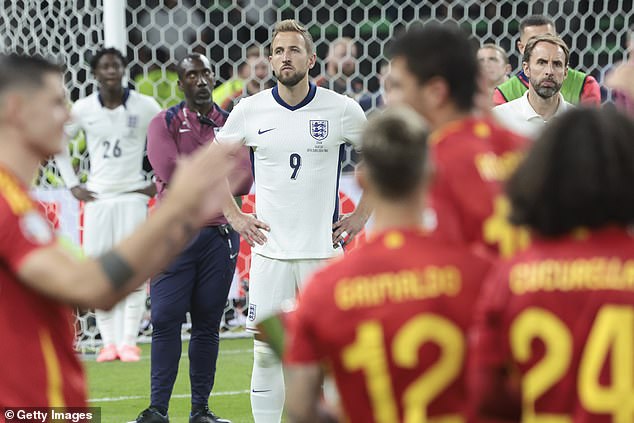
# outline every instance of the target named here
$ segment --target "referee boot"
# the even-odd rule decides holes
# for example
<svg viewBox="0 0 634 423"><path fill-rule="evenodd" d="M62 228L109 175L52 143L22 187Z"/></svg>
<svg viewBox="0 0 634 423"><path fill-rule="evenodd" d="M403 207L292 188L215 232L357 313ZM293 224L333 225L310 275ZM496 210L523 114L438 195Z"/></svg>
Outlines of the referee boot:
<svg viewBox="0 0 634 423"><path fill-rule="evenodd" d="M189 423L232 423L230 420L224 419L217 416L210 410L209 410L208 406L204 406L204 407L196 411L194 411L190 414Z"/></svg>
<svg viewBox="0 0 634 423"><path fill-rule="evenodd" d="M150 407L141 412L137 419L132 423L169 423L169 419L167 413L164 415L159 412L156 408L150 406Z"/></svg>

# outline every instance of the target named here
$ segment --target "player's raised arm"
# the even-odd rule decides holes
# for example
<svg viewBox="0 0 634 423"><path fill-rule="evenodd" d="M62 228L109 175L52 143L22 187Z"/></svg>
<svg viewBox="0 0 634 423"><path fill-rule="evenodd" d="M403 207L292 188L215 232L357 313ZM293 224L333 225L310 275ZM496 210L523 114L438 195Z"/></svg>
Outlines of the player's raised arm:
<svg viewBox="0 0 634 423"><path fill-rule="evenodd" d="M18 276L28 286L62 302L89 307L109 308L167 263L170 258L176 255L208 217L220 209L219 195L225 179L232 167L235 147L214 145L197 153L179 164L172 180L172 187L162 205L134 234L111 250L97 258L81 261L72 257L56 245L40 248L25 256L18 268Z"/></svg>

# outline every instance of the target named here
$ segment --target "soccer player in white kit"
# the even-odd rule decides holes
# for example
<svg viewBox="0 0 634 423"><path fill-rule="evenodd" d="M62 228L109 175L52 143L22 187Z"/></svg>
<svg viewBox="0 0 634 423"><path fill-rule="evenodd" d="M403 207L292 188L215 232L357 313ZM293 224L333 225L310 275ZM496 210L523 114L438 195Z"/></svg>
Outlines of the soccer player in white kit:
<svg viewBox="0 0 634 423"><path fill-rule="evenodd" d="M99 85L98 91L76 102L71 108L71 121L65 131L70 140L82 130L85 134L90 163L90 171L86 186L81 185L70 163L67 149L55 158L64 181L76 198L85 202L83 244L85 253L90 256L97 256L109 250L118 242L130 234L146 219L148 199L155 194L154 184L143 176L143 160L146 144L146 135L149 122L160 110L159 104L151 97L143 95L122 86L122 80L125 69L125 58L116 48L106 48L97 52L91 61L91 68ZM139 361L139 350L136 343L140 321L145 308L146 290L142 285L110 311L96 310L96 319L104 346L97 357L97 361L111 361L118 358L122 361Z"/></svg>
<svg viewBox="0 0 634 423"><path fill-rule="evenodd" d="M242 213L233 200L227 202L224 212L230 224L254 247L250 271L248 330L256 332L254 344L254 362L251 386L252 411L256 423L280 422L284 401L284 383L281 365L269 347L259 339L255 325L264 318L278 311L285 300L292 300L308 275L326 260L342 253L340 246L344 239L348 241L362 229L369 215L369 209L363 197L353 214L339 220L338 188L344 142L359 146L362 129L366 120L361 107L352 99L309 83L308 70L315 65L316 57L312 38L306 30L292 19L277 23L272 38L270 62L278 81L275 87L243 99L235 106L216 139L221 143L243 143L251 148L254 166L257 219L253 216Z"/></svg>

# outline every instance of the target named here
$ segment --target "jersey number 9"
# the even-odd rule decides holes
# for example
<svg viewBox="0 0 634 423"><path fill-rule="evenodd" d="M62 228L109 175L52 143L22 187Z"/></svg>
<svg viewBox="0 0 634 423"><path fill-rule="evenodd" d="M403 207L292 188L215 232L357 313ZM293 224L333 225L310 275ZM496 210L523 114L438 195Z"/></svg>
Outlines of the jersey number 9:
<svg viewBox="0 0 634 423"><path fill-rule="evenodd" d="M300 168L301 168L301 157L300 155L296 153L292 153L290 156L290 166L293 171L290 178L294 180L296 179Z"/></svg>

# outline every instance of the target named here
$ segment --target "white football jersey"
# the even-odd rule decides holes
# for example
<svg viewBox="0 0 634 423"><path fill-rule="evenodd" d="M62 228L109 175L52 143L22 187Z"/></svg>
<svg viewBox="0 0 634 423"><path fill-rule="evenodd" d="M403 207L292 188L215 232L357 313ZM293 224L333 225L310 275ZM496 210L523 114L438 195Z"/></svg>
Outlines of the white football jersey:
<svg viewBox="0 0 634 423"><path fill-rule="evenodd" d="M338 189L344 143L350 143L358 147L362 130L366 119L361 107L353 100L327 89L317 87L311 83L309 93L305 100L295 106L290 106L281 99L276 87L239 100L216 138L220 142L239 142L251 147L254 166L256 205L256 216L270 226L265 245L255 247L254 252L274 259L287 259L328 258L340 254L340 250L333 248L332 237L332 223L338 219L339 210Z"/></svg>
<svg viewBox="0 0 634 423"><path fill-rule="evenodd" d="M152 118L161 110L159 105L154 98L126 89L123 105L113 109L103 107L99 94L96 92L74 103L71 110L71 120L65 129L66 135L71 138L77 135L80 130L84 131L90 162L90 171L86 187L99 194L112 194L132 191L146 186L148 182L144 178L142 166L146 143L147 128ZM61 173L68 187L74 186L69 181L74 176Z"/></svg>

